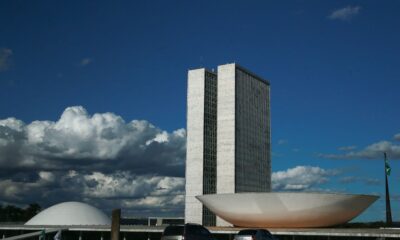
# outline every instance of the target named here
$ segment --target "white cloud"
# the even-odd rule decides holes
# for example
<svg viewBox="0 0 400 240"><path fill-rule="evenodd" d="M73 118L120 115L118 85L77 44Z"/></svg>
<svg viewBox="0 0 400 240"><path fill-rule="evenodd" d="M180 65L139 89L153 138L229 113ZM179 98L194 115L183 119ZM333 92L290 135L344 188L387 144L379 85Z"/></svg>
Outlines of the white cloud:
<svg viewBox="0 0 400 240"><path fill-rule="evenodd" d="M343 151L349 151L353 150L357 148L355 145L350 145L352 146L343 146L338 148L338 150Z"/></svg>
<svg viewBox="0 0 400 240"><path fill-rule="evenodd" d="M39 178L28 182L23 182L11 179L0 180L0 199L4 202L12 202L15 204L24 203L39 202L42 206L46 206L63 201L69 201L74 200L81 201L85 201L104 209L118 205L122 207L128 212L133 212L137 213L149 211L149 208L154 215L158 211L165 212L169 215L181 214L184 206L184 178L179 177L136 175L128 171L117 171L113 173L89 172L81 172L74 170L67 171L49 172L42 171L35 173Z"/></svg>
<svg viewBox="0 0 400 240"><path fill-rule="evenodd" d="M397 141L400 141L400 133L394 135L394 139Z"/></svg>
<svg viewBox="0 0 400 240"><path fill-rule="evenodd" d="M0 120L0 126L7 127L13 130L18 131L22 131L23 129L24 123L21 121L14 118L7 118L9 119Z"/></svg>
<svg viewBox="0 0 400 240"><path fill-rule="evenodd" d="M147 145L149 145L154 142L161 143L163 143L168 142L169 138L168 133L166 131L162 131L164 132L158 134L152 139L147 141L146 144Z"/></svg>
<svg viewBox="0 0 400 240"><path fill-rule="evenodd" d="M10 162L13 166L29 166L61 168L70 164L75 160L80 160L97 164L101 162L115 166L127 165L132 167L139 166L143 169L147 166L150 171L155 169L148 164L157 164L161 166L180 166L183 170L186 141L186 133L184 129L179 129L170 133L162 130L143 120L136 120L126 123L121 117L111 113L97 113L91 116L82 106L67 107L58 121L35 121L29 124L25 124L21 121L14 118L0 120L0 166L9 167Z"/></svg>
<svg viewBox="0 0 400 240"><path fill-rule="evenodd" d="M45 193L47 187L49 187L55 179L53 174L50 172L44 172L42 171L37 174L40 177L34 181L28 182L15 181L11 179L0 180L0 199L3 199L13 201L27 201L27 197L31 199L36 198L34 197Z"/></svg>
<svg viewBox="0 0 400 240"><path fill-rule="evenodd" d="M79 66L84 67L92 63L93 61L93 59L91 58L84 58L80 61Z"/></svg>
<svg viewBox="0 0 400 240"><path fill-rule="evenodd" d="M38 175L41 177L39 178L46 182L53 182L55 181L55 177L53 173L48 171L40 171Z"/></svg>
<svg viewBox="0 0 400 240"><path fill-rule="evenodd" d="M361 7L359 6L348 6L343 8L335 10L328 16L329 19L336 20L340 20L345 21L349 20L358 14L361 9Z"/></svg>
<svg viewBox="0 0 400 240"><path fill-rule="evenodd" d="M184 178L184 162L186 150L186 129L180 129L170 132L161 129L144 120L135 120L127 122L121 117L113 113L98 113L91 115L81 106L67 107L57 121L37 121L27 124L15 118L0 120L0 199L4 202L11 202L15 204L26 204L34 202L38 202L44 207L63 201L86 201L103 209L110 209L118 205L123 207L124 211L146 215L152 214L181 215L183 210ZM151 206L152 201L159 204L159 209L155 206Z"/></svg>
<svg viewBox="0 0 400 240"><path fill-rule="evenodd" d="M287 190L298 191L311 190L320 185L325 183L329 181L329 177L336 175L339 173L337 170L326 170L319 167L305 166L299 166L292 168L285 171L280 171L272 173L272 186L274 190Z"/></svg>
<svg viewBox="0 0 400 240"><path fill-rule="evenodd" d="M400 159L400 145L387 141L379 141L381 142L374 143L368 146L361 150L357 151L353 151L347 152L343 154L320 154L319 156L324 158L333 159L383 159L383 154L385 151L388 155L388 159Z"/></svg>
<svg viewBox="0 0 400 240"><path fill-rule="evenodd" d="M288 140L284 139L280 139L279 141L278 139L278 145L283 145L288 143Z"/></svg>
<svg viewBox="0 0 400 240"><path fill-rule="evenodd" d="M183 208L184 206L184 195L182 194L180 195L163 196L159 197L153 196L148 196L138 200L133 200L125 199L122 201L123 207L132 208L150 208L164 210L172 208ZM171 204L166 204L166 203L170 203Z"/></svg>
<svg viewBox="0 0 400 240"><path fill-rule="evenodd" d="M105 198L142 198L148 196L153 196L168 195L172 193L181 195L184 188L184 179L182 178L162 176L134 175L127 171L118 171L112 174L105 174L100 172L96 172L83 176L84 188L84 193L86 197Z"/></svg>
<svg viewBox="0 0 400 240"><path fill-rule="evenodd" d="M11 49L7 48L0 48L0 72L5 71L6 71L10 68L12 55L13 55L13 51Z"/></svg>

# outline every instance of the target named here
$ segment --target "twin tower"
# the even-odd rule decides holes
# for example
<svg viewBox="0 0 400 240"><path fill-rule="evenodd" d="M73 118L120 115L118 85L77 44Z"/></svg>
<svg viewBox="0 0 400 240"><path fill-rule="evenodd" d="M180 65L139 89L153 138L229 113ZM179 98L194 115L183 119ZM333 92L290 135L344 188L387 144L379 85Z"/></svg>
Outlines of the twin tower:
<svg viewBox="0 0 400 240"><path fill-rule="evenodd" d="M219 65L217 73L208 71L203 68L188 71L187 114L187 136L185 221L202 224L206 226L219 226L228 225L222 219L218 218L194 197L198 195L249 192L269 192L271 188L271 156L270 107L270 86L268 82L240 66L236 64Z"/></svg>

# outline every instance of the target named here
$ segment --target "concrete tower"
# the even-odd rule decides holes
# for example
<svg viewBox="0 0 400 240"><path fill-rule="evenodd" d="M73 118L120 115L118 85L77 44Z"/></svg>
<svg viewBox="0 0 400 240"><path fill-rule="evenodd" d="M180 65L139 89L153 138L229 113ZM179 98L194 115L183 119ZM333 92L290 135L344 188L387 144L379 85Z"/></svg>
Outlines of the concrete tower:
<svg viewBox="0 0 400 240"><path fill-rule="evenodd" d="M268 82L236 64L226 64L218 67L218 75L203 69L190 70L188 74L187 119L187 146L186 169L186 188L185 221L202 224L208 226L221 225L228 225L223 221L217 218L194 197L198 195L216 193L263 192L269 192L271 188L270 177L271 173L270 138L270 90Z"/></svg>
<svg viewBox="0 0 400 240"><path fill-rule="evenodd" d="M194 197L198 195L216 193L216 163L217 109L217 75L204 69L197 69L188 71L187 117L187 144L186 167L186 175L185 222L197 223L209 226L215 226L217 218Z"/></svg>
<svg viewBox="0 0 400 240"><path fill-rule="evenodd" d="M217 140L217 193L263 192L269 192L271 189L271 165L270 142L270 87L268 82L247 70L235 64L227 64L218 67ZM228 224L218 217L217 225L222 226Z"/></svg>

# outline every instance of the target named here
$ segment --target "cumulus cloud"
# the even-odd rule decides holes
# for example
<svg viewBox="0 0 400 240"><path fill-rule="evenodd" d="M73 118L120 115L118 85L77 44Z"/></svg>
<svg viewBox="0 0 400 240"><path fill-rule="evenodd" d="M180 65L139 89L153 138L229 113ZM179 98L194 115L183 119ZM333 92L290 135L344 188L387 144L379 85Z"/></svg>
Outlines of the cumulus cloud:
<svg viewBox="0 0 400 240"><path fill-rule="evenodd" d="M389 141L379 141L381 142L374 143L358 151L350 151L343 154L319 154L319 156L323 158L334 159L379 159L379 160L383 159L383 154L385 151L388 155L389 159L400 159L400 145L398 144L393 143Z"/></svg>
<svg viewBox="0 0 400 240"><path fill-rule="evenodd" d="M348 6L343 8L334 10L328 17L329 19L336 20L347 21L354 17L354 16L358 15L361 9L361 7L359 6Z"/></svg>
<svg viewBox="0 0 400 240"><path fill-rule="evenodd" d="M85 201L104 209L111 209L117 206L124 208L123 210L127 212L136 212L136 215L141 212L146 212L152 208L152 214L160 213L168 209L167 213L180 215L184 205L183 199L184 193L184 178L179 177L136 175L129 171L117 171L113 173L107 174L99 172L86 172L71 170L70 171L46 172L41 171L36 174L40 177L31 182L22 182L10 179L0 180L0 196L3 201L17 203L26 203L27 200L32 201L37 201L43 204L47 205L70 200ZM154 202L158 204L152 206Z"/></svg>
<svg viewBox="0 0 400 240"><path fill-rule="evenodd" d="M400 133L394 135L394 139L397 141L400 141Z"/></svg>
<svg viewBox="0 0 400 240"><path fill-rule="evenodd" d="M87 197L106 198L116 198L114 197L123 198L123 197L130 198L144 198L150 196L159 196L167 194L168 195L172 193L181 194L184 188L184 179L182 178L163 176L134 175L127 171L118 171L112 174L106 174L99 172L93 172L90 174L83 176L83 181L79 181L84 183L84 193Z"/></svg>
<svg viewBox="0 0 400 240"><path fill-rule="evenodd" d="M5 71L6 71L10 68L12 55L13 55L13 51L11 49L7 48L0 48L0 72Z"/></svg>
<svg viewBox="0 0 400 240"><path fill-rule="evenodd" d="M92 63L93 61L93 59L91 58L84 58L80 61L79 66L83 67L88 65Z"/></svg>
<svg viewBox="0 0 400 240"><path fill-rule="evenodd" d="M170 132L161 129L144 120L135 120L127 122L121 117L113 113L98 113L91 115L81 106L67 107L58 121L37 121L27 124L18 119L12 118L0 120L0 199L10 202L21 203L38 202L45 206L62 201L71 200L86 201L104 209L111 209L116 206L125 206L130 211L141 211L140 207L147 208L146 202L159 201L162 206L176 214L183 210L182 196L184 189L184 163L186 144L186 130L180 129Z"/></svg>
<svg viewBox="0 0 400 240"><path fill-rule="evenodd" d="M319 167L305 166L296 166L296 167L288 169L285 171L280 171L272 173L272 186L274 190L279 191L301 191L312 190L320 185L328 182L330 177L339 174L339 170L326 170Z"/></svg>
<svg viewBox="0 0 400 240"><path fill-rule="evenodd" d="M122 169L129 167L145 173L156 173L152 165L160 166L161 175L171 170L182 177L184 164L186 137L185 129L179 129L170 133L166 132L143 120L136 120L126 123L121 117L111 113L97 113L91 116L82 106L67 107L58 121L36 121L26 124L15 118L0 120L0 167L32 167L66 169L77 162L91 169Z"/></svg>
<svg viewBox="0 0 400 240"><path fill-rule="evenodd" d="M0 198L3 200L7 200L13 202L24 202L26 197L34 198L41 194L39 193L49 187L55 180L54 176L51 172L41 171L37 173L38 178L35 181L29 182L16 181L11 179L0 180Z"/></svg>

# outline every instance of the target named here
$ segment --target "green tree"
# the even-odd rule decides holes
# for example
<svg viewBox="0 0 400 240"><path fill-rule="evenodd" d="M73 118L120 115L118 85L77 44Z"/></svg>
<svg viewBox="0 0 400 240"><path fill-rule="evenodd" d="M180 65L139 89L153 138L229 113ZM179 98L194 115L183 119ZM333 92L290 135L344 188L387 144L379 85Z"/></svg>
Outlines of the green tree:
<svg viewBox="0 0 400 240"><path fill-rule="evenodd" d="M28 205L28 207L24 208L20 208L13 205L9 205L5 206L0 205L0 222L26 222L38 213L39 213L41 209L40 205L36 203L33 203Z"/></svg>

